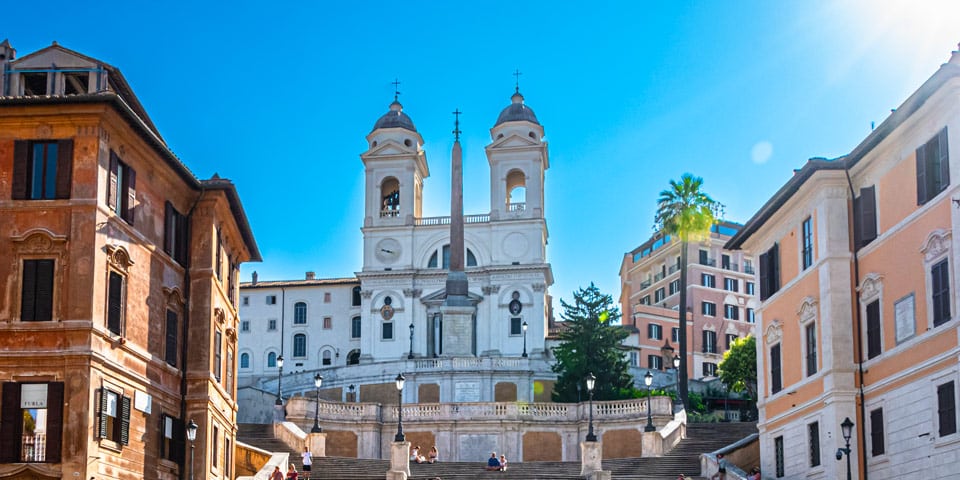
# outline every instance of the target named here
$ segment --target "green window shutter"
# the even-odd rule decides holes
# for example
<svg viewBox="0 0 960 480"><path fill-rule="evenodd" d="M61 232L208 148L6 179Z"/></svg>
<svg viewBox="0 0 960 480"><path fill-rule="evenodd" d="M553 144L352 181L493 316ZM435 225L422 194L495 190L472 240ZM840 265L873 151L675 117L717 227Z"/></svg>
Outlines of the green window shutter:
<svg viewBox="0 0 960 480"><path fill-rule="evenodd" d="M129 431L131 407L131 398L127 396L120 396L120 402L119 429L120 427L119 442L122 445L129 445Z"/></svg>

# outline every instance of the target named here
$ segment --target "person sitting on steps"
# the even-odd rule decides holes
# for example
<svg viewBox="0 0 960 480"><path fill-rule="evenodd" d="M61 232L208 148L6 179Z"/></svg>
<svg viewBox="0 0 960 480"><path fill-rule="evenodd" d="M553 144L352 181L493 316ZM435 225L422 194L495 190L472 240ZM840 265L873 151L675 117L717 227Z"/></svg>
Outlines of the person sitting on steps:
<svg viewBox="0 0 960 480"><path fill-rule="evenodd" d="M498 471L501 469L501 465L498 459L496 452L492 452L490 457L487 462L487 466L484 468L488 471Z"/></svg>

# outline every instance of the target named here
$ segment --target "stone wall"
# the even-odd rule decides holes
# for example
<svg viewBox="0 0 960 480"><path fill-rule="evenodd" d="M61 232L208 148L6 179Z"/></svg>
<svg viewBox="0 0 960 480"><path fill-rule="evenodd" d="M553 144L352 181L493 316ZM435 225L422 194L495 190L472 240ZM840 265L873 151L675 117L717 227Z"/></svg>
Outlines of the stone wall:
<svg viewBox="0 0 960 480"><path fill-rule="evenodd" d="M554 432L544 432L528 432L523 435L523 455L522 457L524 461L561 461L563 456L562 445L562 439L560 435Z"/></svg>

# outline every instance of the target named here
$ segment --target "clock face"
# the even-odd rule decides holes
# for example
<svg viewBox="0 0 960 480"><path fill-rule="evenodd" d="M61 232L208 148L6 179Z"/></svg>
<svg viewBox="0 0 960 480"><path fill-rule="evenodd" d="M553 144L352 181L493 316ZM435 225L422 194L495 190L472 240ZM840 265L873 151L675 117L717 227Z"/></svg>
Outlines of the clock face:
<svg viewBox="0 0 960 480"><path fill-rule="evenodd" d="M401 254L401 244L396 239L390 238L385 238L376 243L375 250L375 254L378 259L384 263L393 263L398 260Z"/></svg>

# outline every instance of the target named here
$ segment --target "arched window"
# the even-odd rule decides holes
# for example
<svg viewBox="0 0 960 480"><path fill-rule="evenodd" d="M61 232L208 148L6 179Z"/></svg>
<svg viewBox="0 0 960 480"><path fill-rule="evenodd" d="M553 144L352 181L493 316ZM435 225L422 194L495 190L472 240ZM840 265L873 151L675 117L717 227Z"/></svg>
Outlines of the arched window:
<svg viewBox="0 0 960 480"><path fill-rule="evenodd" d="M441 250L435 251L428 260L427 268L438 268L449 269L450 253L450 246L448 244L443 246ZM477 261L473 251L466 247L466 267L472 267L477 266ZM443 260L442 267L439 267L439 257L442 253Z"/></svg>
<svg viewBox="0 0 960 480"><path fill-rule="evenodd" d="M400 194L399 183L397 179L392 177L387 177L381 185L381 217L395 217L399 216L400 206Z"/></svg>
<svg viewBox="0 0 960 480"><path fill-rule="evenodd" d="M267 363L267 367L270 368L276 368L277 366L277 356L275 352L270 352L269 354L268 352Z"/></svg>
<svg viewBox="0 0 960 480"><path fill-rule="evenodd" d="M519 170L513 170L507 175L506 182L506 191L507 195L506 202L508 211L515 212L522 212L525 208L525 174Z"/></svg>
<svg viewBox="0 0 960 480"><path fill-rule="evenodd" d="M347 356L347 365L355 365L359 364L360 354L360 350L356 349L349 352Z"/></svg>
<svg viewBox="0 0 960 480"><path fill-rule="evenodd" d="M361 304L361 286L357 286L353 288L352 293L352 306L360 306Z"/></svg>
<svg viewBox="0 0 960 480"><path fill-rule="evenodd" d="M306 324L307 314L307 307L306 303L302 302L297 302L294 306L294 324Z"/></svg>
<svg viewBox="0 0 960 480"><path fill-rule="evenodd" d="M357 316L352 318L351 325L351 338L357 339L361 337L361 316Z"/></svg>
<svg viewBox="0 0 960 480"><path fill-rule="evenodd" d="M293 343L293 357L306 357L306 335L301 333L294 335Z"/></svg>
<svg viewBox="0 0 960 480"><path fill-rule="evenodd" d="M331 360L332 355L330 350L324 350L322 353L322 365L324 366L328 366L332 364L332 358Z"/></svg>
<svg viewBox="0 0 960 480"><path fill-rule="evenodd" d="M240 367L241 369L245 369L250 368L249 355L248 353L242 353L240 357Z"/></svg>

